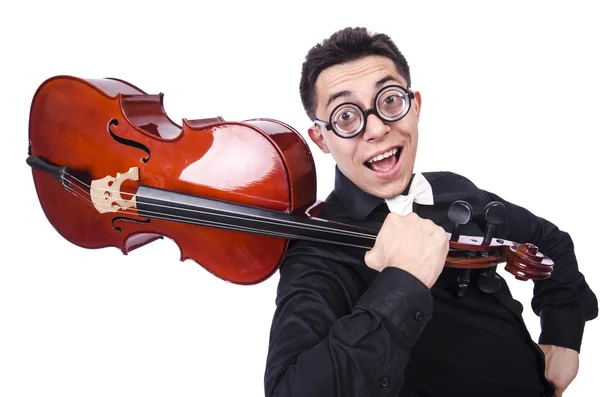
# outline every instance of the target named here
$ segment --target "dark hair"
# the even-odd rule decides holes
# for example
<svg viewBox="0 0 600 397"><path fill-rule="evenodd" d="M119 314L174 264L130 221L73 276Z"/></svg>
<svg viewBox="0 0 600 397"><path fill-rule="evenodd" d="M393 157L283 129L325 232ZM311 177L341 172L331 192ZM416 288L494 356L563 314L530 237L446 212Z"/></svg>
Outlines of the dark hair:
<svg viewBox="0 0 600 397"><path fill-rule="evenodd" d="M354 28L348 27L334 33L327 39L311 48L307 54L303 63L299 88L302 103L308 116L312 121L316 118L315 113L316 102L315 87L318 76L324 69L338 64L347 62L371 55L378 55L387 57L394 62L400 75L406 79L409 89L411 84L409 67L405 58L388 35L379 33L373 35L364 28Z"/></svg>

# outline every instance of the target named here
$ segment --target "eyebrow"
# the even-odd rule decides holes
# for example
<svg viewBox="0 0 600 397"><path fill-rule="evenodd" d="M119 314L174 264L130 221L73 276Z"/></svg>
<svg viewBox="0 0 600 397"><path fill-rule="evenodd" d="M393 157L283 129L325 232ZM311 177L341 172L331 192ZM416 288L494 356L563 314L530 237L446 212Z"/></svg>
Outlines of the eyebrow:
<svg viewBox="0 0 600 397"><path fill-rule="evenodd" d="M351 92L347 90L345 90L332 94L329 98L329 99L325 107L326 108L335 100L341 97L348 96L352 95L351 94Z"/></svg>
<svg viewBox="0 0 600 397"><path fill-rule="evenodd" d="M391 80L398 82L398 79L392 75L390 74L387 75L376 82L375 87L379 88L380 87L384 84L388 82L389 81L393 81Z"/></svg>
<svg viewBox="0 0 600 397"><path fill-rule="evenodd" d="M325 105L325 109L326 108L335 100L341 97L350 96L353 92L346 90L332 94ZM382 86L384 84L390 81L398 81L398 79L392 75L390 74L389 74L384 77L380 79L375 83L375 87L378 88Z"/></svg>

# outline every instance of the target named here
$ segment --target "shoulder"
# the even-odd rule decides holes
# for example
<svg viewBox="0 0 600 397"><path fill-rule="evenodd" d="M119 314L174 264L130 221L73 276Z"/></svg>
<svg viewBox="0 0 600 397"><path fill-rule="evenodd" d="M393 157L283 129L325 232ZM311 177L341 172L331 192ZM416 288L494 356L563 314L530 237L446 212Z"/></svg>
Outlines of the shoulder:
<svg viewBox="0 0 600 397"><path fill-rule="evenodd" d="M369 269L364 262L364 249L345 246L321 242L301 240L291 240L283 260L280 267L280 274L286 274L296 276L303 274L326 274L331 277L338 278L357 278L365 280L370 279L369 274Z"/></svg>
<svg viewBox="0 0 600 397"><path fill-rule="evenodd" d="M370 280L370 270L364 262L364 249L313 240L292 239L289 243L287 250L281 264L280 273L283 277L297 277L308 274L313 275L317 274L327 277L346 279ZM322 210L315 216L323 220L323 225L327 227L327 222L353 224L352 219L344 209L333 191L323 202Z"/></svg>
<svg viewBox="0 0 600 397"><path fill-rule="evenodd" d="M433 172L422 172L423 176L427 179L431 186L436 204L446 204L448 205L457 200L464 200L468 202L472 205L484 204L491 200L488 193L477 186L472 180L465 176L451 171L435 171Z"/></svg>
<svg viewBox="0 0 600 397"><path fill-rule="evenodd" d="M281 302L286 297L305 294L327 296L329 300L340 300L348 299L349 308L362 295L375 276L369 273L374 271L368 268L361 259L363 255L353 248L342 249L336 246L322 243L308 241L292 240L279 269L279 279L277 289L277 303Z"/></svg>
<svg viewBox="0 0 600 397"><path fill-rule="evenodd" d="M477 189L477 187L471 180L464 176L460 174L454 172L448 171L434 171L432 172L423 172L422 174L428 181L433 186L439 187L443 187L449 189Z"/></svg>

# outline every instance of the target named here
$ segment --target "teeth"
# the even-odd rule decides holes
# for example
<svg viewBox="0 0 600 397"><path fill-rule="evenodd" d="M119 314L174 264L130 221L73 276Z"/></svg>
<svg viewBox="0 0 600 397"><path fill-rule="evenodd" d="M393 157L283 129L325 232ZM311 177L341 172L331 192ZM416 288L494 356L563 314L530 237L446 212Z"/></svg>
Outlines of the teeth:
<svg viewBox="0 0 600 397"><path fill-rule="evenodd" d="M389 157L396 154L398 150L398 148L395 148L387 152L375 156L368 161L370 163L381 160L385 158Z"/></svg>

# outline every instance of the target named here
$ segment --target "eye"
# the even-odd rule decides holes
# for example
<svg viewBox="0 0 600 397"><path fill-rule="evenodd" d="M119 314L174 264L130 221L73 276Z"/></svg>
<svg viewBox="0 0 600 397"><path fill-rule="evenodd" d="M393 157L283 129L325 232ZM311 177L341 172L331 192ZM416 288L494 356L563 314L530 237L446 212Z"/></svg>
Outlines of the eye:
<svg viewBox="0 0 600 397"><path fill-rule="evenodd" d="M399 96L397 95L391 95L387 97L383 101L385 105L390 105L394 103L395 101L399 100Z"/></svg>
<svg viewBox="0 0 600 397"><path fill-rule="evenodd" d="M407 109L407 105L406 96L400 91L396 89L392 89L385 91L379 99L377 104L379 112L384 118L389 119L394 119L402 115Z"/></svg>
<svg viewBox="0 0 600 397"><path fill-rule="evenodd" d="M354 105L349 104L341 106L338 110L336 110L332 118L335 127L341 134L351 133L361 126L362 121L361 113L359 109Z"/></svg>
<svg viewBox="0 0 600 397"><path fill-rule="evenodd" d="M343 112L340 116L340 119L343 121L347 121L351 119L353 117L353 113L346 111L347 112Z"/></svg>
<svg viewBox="0 0 600 397"><path fill-rule="evenodd" d="M354 122L357 118L361 117L359 115L360 112L353 106L344 106L334 113L334 122L335 122L341 125L348 125Z"/></svg>
<svg viewBox="0 0 600 397"><path fill-rule="evenodd" d="M397 102L402 100L398 94L391 94L383 98L382 104L388 106L393 105Z"/></svg>

